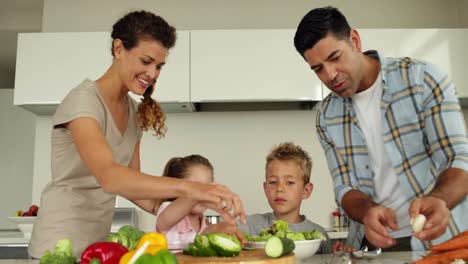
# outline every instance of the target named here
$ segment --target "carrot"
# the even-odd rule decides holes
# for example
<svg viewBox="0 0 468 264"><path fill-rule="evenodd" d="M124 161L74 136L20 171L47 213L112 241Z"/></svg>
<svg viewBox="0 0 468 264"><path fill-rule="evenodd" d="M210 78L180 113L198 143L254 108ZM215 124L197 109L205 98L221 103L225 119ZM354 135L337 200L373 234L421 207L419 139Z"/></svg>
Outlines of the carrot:
<svg viewBox="0 0 468 264"><path fill-rule="evenodd" d="M425 256L426 257L428 257L439 254L440 253L442 252L440 251L438 251L432 250L430 253Z"/></svg>
<svg viewBox="0 0 468 264"><path fill-rule="evenodd" d="M464 248L468 248L468 236L459 236L461 237L453 238L451 239L436 245L433 245L429 248L434 251L446 251Z"/></svg>
<svg viewBox="0 0 468 264"><path fill-rule="evenodd" d="M431 255L433 256L423 258L413 263L416 264L440 264L451 263L453 260L458 259L468 260L468 248L462 248L464 249L460 249L449 251L444 252L436 255Z"/></svg>
<svg viewBox="0 0 468 264"><path fill-rule="evenodd" d="M468 236L468 230L465 231L458 234L453 237L452 238L452 239L465 236Z"/></svg>

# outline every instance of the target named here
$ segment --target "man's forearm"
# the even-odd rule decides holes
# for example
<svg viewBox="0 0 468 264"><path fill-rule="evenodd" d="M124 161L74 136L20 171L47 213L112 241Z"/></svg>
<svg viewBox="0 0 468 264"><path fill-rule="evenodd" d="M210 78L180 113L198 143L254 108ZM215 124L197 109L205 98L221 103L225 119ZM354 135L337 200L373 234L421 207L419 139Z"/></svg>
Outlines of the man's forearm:
<svg viewBox="0 0 468 264"><path fill-rule="evenodd" d="M363 219L369 209L377 205L369 196L360 191L356 190L351 190L344 195L342 201L342 206L345 211L350 218L363 224Z"/></svg>
<svg viewBox="0 0 468 264"><path fill-rule="evenodd" d="M462 169L456 168L449 168L442 172L438 178L434 188L428 195L445 201L446 205L450 210L454 207L467 196L468 192L468 172Z"/></svg>

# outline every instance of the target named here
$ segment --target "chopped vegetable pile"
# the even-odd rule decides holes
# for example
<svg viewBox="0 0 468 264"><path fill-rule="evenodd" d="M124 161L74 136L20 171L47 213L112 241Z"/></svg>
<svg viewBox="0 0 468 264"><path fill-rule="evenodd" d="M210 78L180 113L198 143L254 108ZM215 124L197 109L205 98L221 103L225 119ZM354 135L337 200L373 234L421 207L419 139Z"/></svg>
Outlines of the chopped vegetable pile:
<svg viewBox="0 0 468 264"><path fill-rule="evenodd" d="M212 257L217 256L222 256L226 257L237 256L241 252L242 248L240 242L237 238L230 236L226 234L213 233L206 235L197 235L194 242L189 244L189 245L183 252L184 254L194 256Z"/></svg>
<svg viewBox="0 0 468 264"><path fill-rule="evenodd" d="M107 239L111 241L104 241L96 242L88 246L83 252L81 256L81 264L151 264L155 263L160 264L178 264L177 257L167 249L167 240L164 234L153 232L145 233L132 226L122 226L116 234L109 235ZM77 258L73 255L72 242L69 238L57 241L54 252L46 251L40 260L40 264L78 264Z"/></svg>
<svg viewBox="0 0 468 264"><path fill-rule="evenodd" d="M281 238L288 238L294 241L305 240L310 240L319 239L326 240L326 238L321 232L317 230L298 232L293 231L288 229L288 223L282 220L273 221L273 225L269 228L266 228L261 231L258 236L251 236L244 233L245 238L249 241L261 242L265 242L270 238L274 236Z"/></svg>

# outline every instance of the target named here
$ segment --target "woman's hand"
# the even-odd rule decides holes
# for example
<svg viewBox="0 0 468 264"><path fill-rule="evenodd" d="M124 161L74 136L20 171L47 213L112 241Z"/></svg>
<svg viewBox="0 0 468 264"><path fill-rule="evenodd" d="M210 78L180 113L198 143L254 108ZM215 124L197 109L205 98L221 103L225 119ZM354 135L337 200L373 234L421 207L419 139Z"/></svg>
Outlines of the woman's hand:
<svg viewBox="0 0 468 264"><path fill-rule="evenodd" d="M216 224L208 225L206 229L202 232L203 234L214 233L224 233L233 237L237 237L240 241L243 247L246 241L246 240L240 229L235 225L223 221L223 222L218 223Z"/></svg>
<svg viewBox="0 0 468 264"><path fill-rule="evenodd" d="M229 188L223 185L215 183L211 184L206 184L194 182L185 182L190 185L187 190L188 198L198 201L202 203L207 207L219 213L227 223L235 224L235 219L239 216L243 224L246 222L246 218L245 213L242 202L239 196L231 191Z"/></svg>

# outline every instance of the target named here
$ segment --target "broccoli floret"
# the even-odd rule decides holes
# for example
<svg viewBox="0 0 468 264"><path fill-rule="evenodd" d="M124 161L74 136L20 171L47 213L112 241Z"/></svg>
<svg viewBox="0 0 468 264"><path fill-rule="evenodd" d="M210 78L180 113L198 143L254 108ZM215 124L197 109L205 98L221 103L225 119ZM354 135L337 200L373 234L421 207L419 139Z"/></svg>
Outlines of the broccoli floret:
<svg viewBox="0 0 468 264"><path fill-rule="evenodd" d="M67 239L63 239L58 241L55 246L55 254L60 254L62 253L68 256L73 256L73 251L72 244L71 240Z"/></svg>
<svg viewBox="0 0 468 264"><path fill-rule="evenodd" d="M73 255L72 242L68 239L64 239L58 241L55 246L55 252L53 252L53 253L48 250L46 250L44 254L41 258L40 260L40 264L76 264L77 262L76 258Z"/></svg>
<svg viewBox="0 0 468 264"><path fill-rule="evenodd" d="M119 243L126 247L129 251L134 250L139 240L144 233L144 232L132 226L128 225L124 225L118 230L117 234L119 237Z"/></svg>

